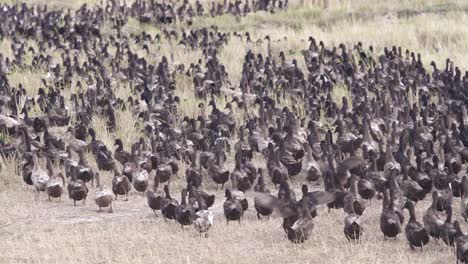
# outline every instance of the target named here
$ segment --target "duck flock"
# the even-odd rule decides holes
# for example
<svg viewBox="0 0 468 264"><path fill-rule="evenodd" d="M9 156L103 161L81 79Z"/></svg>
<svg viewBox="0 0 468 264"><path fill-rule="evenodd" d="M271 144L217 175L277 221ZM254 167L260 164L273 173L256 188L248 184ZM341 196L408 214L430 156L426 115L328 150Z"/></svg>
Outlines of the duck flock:
<svg viewBox="0 0 468 264"><path fill-rule="evenodd" d="M463 73L449 58L441 69L433 62L425 66L420 54L397 46L385 47L381 53L358 42L351 46L343 44L331 47L311 36L301 52L304 67L299 67L297 57L288 57L287 51L273 51L270 35L254 41L248 32L221 32L216 25L198 29L194 21L201 17L235 16L239 19L252 12L277 12L288 7L288 0L253 0L206 4L179 1L165 2L137 0L131 4L110 0L91 7L85 5L75 10L50 9L46 6L0 5L0 38L11 40L11 47L0 52L0 107L1 153L4 161L19 160L18 173L39 199L44 192L49 200L67 194L75 206L85 203L91 189L97 208L113 210L112 203L118 199L132 199L131 193L146 194L148 207L167 221L172 219L183 227L192 226L202 235L207 237L214 217L211 207L217 199L224 200L223 209L226 222L242 220L245 211L254 209L259 220L269 218L273 212L283 218L283 228L287 238L294 243L304 242L311 235L318 206L327 206L329 210L345 210L344 235L350 241L359 241L365 228L360 220L370 202L383 202L379 228L385 238L395 238L404 231L411 249L421 248L435 238L456 247L457 260L468 264L468 236L461 230L459 221L452 221L452 199L461 199L461 217L468 220L468 184L467 171L468 149L468 72ZM258 45L266 47L266 55L248 50L244 57L239 82L230 77L226 65L231 62L221 60L219 54L235 38L247 47ZM126 138L117 138L117 114L129 110L142 129L142 135L125 147ZM195 62L174 63L174 59L154 52L155 48L166 42L174 43L174 49L200 52L203 58ZM11 85L12 72L46 71L36 94L24 84ZM157 28L159 33L129 33L122 29L132 20ZM184 103L196 99L199 103L195 115L181 115ZM190 80L190 98L181 98L179 76ZM416 218L415 210L424 199L433 201L421 220ZM171 189L175 180L182 182L181 199L172 198ZM91 123L96 117L106 120L106 131L95 130ZM127 99L115 92L118 83L128 84ZM301 194L296 197L290 183L303 180ZM109 133L116 145L107 145L99 139L102 133ZM209 189L221 188L226 197L216 197ZM225 162L231 158L236 163L233 171L226 169ZM112 186L106 186L102 177L112 174ZM249 205L246 192L254 193L254 205ZM340 88L347 96L336 98ZM409 219L405 220L404 209L409 211Z"/></svg>

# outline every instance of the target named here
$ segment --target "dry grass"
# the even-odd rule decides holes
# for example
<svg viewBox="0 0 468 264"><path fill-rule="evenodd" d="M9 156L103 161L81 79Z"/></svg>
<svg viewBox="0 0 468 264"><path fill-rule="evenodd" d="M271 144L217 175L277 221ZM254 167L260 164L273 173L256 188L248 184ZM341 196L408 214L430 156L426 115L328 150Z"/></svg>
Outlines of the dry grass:
<svg viewBox="0 0 468 264"><path fill-rule="evenodd" d="M200 238L192 227L181 230L179 225L156 218L146 205L146 198L133 193L127 203L120 200L115 203L115 214L97 213L93 200L94 189L91 188L87 204L74 207L64 194L62 201L47 201L43 195L37 202L32 191L25 188L17 171L18 160L8 160L0 162L0 199L2 203L0 210L0 263L251 263L442 263L455 261L453 251L439 242L432 241L423 253L410 250L403 233L396 241L384 241L379 229L380 201L375 201L362 218L365 231L363 240L358 244L348 243L343 234L343 212L321 210L311 239L304 244L296 246L289 243L280 227L282 221L276 217L268 221L256 221L251 192L250 207L242 224L232 223L226 226L222 212L223 193L206 184L208 191L216 193L215 222L208 239ZM386 46L398 45L421 53L426 64L433 60L441 67L446 58L450 57L463 69L468 69L468 16L465 10L466 3L462 1L410 0L400 1L330 0L326 9L321 6L312 6L310 1L290 1L292 9L274 14L262 12L251 14L240 20L228 15L212 18L197 18L194 23L197 28L216 24L221 31L250 31L254 41L271 35L273 56L277 57L280 51L285 51L290 62L295 57L303 69L304 63L299 51L307 47L307 37L313 36L331 46L342 42L350 46L361 40L365 46L372 45L378 53ZM105 119L94 117L91 123L98 133L98 138L111 148L116 137L122 139L126 149L142 134L141 122L128 110L116 109L117 128L115 133L108 133ZM266 44L247 43L234 37L219 52L220 60L225 66L233 86L238 86L245 53L250 49L255 53L267 53ZM201 51L185 49L172 43L164 42L150 46L149 56L136 44L130 43L132 50L152 64L158 63L162 56L172 58L170 68L183 62L186 66L203 58ZM181 99L178 115L194 118L199 114L198 104L205 101L194 97L192 79L178 73L176 77L177 94ZM9 76L12 87L22 83L30 94L36 94L47 72L43 69L35 70L14 70ZM124 34L147 32L155 35L160 29L130 19L123 30ZM97 0L63 1L26 0L27 3L47 3L53 7L76 8L83 3L94 4ZM279 105L297 108L299 116L305 117L303 102L294 97L278 98ZM128 82L113 83L116 97L126 98L130 95ZM181 164L173 195L179 199L179 191L184 182L185 165ZM339 86L333 90L333 99L340 105L343 96L351 97L346 88ZM0 44L1 53L11 58L11 39L1 39ZM217 105L223 108L231 96L216 98ZM417 205L419 221L428 203L424 202ZM67 105L72 91L76 91L76 79L66 94ZM111 175L103 172L103 181L109 186L111 182ZM237 121L242 121L245 114L234 108ZM293 182L296 190L304 179L302 175ZM60 62L60 51L50 51L53 57ZM456 200L454 216L460 216L459 204ZM232 171L233 159L229 155L227 165ZM105 35L116 33L106 25ZM0 0L0 3L16 3L16 0ZM30 39L28 46L37 47L37 43ZM96 167L92 158L91 166Z"/></svg>
<svg viewBox="0 0 468 264"><path fill-rule="evenodd" d="M139 195L132 195L127 203L121 200L114 203L115 214L99 213L92 200L92 189L86 205L73 206L73 203L64 197L62 201L47 201L43 196L40 201L35 201L32 192L21 189L4 191L0 195L3 205L0 209L0 234L2 238L0 263L61 263L65 261L72 263L249 263L428 263L441 263L455 260L451 249L440 242L432 241L422 252L410 250L403 233L397 240L384 241L379 228L380 201L375 201L362 218L365 233L361 243L348 243L342 233L344 214L341 210L329 213L324 209L320 210L311 239L302 245L294 245L287 241L281 228L281 220L276 217L269 220L258 221L252 207L252 199L249 200L250 206L241 224L233 223L226 225L222 212L222 202L219 198L213 208L215 215L215 222L208 239L200 238L192 227L185 227L183 231L180 226L172 221L165 223L161 217L156 217L146 205L146 199ZM419 220L428 203L423 202L417 206ZM222 192L217 191L217 197L222 197ZM460 215L457 209L454 215Z"/></svg>

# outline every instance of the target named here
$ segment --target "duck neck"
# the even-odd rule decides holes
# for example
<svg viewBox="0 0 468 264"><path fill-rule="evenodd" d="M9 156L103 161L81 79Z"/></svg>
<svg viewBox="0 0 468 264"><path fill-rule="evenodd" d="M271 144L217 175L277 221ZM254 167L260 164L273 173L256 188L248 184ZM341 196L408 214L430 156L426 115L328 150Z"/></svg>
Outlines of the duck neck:
<svg viewBox="0 0 468 264"><path fill-rule="evenodd" d="M182 191L181 199L181 203L182 205L186 205L186 201L187 191L188 190L184 189Z"/></svg>
<svg viewBox="0 0 468 264"><path fill-rule="evenodd" d="M155 175L154 177L153 190L156 191L160 188L159 187L160 181L159 176Z"/></svg>
<svg viewBox="0 0 468 264"><path fill-rule="evenodd" d="M416 217L414 205L410 202L409 201L410 206L409 204L408 209L410 217L410 221L416 221Z"/></svg>
<svg viewBox="0 0 468 264"><path fill-rule="evenodd" d="M135 145L133 145L131 151L131 158L132 162L136 163L135 164L137 163L136 154L136 150L137 146Z"/></svg>
<svg viewBox="0 0 468 264"><path fill-rule="evenodd" d="M80 165L84 165L85 167L86 163L86 160L85 160L83 151L80 151L79 154L79 163Z"/></svg>
<svg viewBox="0 0 468 264"><path fill-rule="evenodd" d="M52 161L49 159L47 159L47 163L46 167L47 171L50 176L54 176L54 172L52 164Z"/></svg>
<svg viewBox="0 0 468 264"><path fill-rule="evenodd" d="M39 170L40 168L39 161L37 155L38 154L33 154L33 170Z"/></svg>
<svg viewBox="0 0 468 264"><path fill-rule="evenodd" d="M434 210L437 208L438 197L437 195L433 195L433 200L431 206Z"/></svg>
<svg viewBox="0 0 468 264"><path fill-rule="evenodd" d="M451 223L452 219L452 206L448 206L446 209L446 211L447 215L446 220L445 222L447 223Z"/></svg>
<svg viewBox="0 0 468 264"><path fill-rule="evenodd" d="M387 208L389 203L389 193L387 188L385 188L383 192L383 209Z"/></svg>
<svg viewBox="0 0 468 264"><path fill-rule="evenodd" d="M29 152L33 151L32 150L31 146L31 142L28 131L27 132L27 128L26 127L23 131L23 135L26 147L26 151Z"/></svg>
<svg viewBox="0 0 468 264"><path fill-rule="evenodd" d="M117 149L115 150L119 152L123 151L123 145L120 141L117 145L118 145Z"/></svg>
<svg viewBox="0 0 468 264"><path fill-rule="evenodd" d="M232 194L230 190L228 189L226 189L225 194L226 200L232 200Z"/></svg>
<svg viewBox="0 0 468 264"><path fill-rule="evenodd" d="M377 165L376 158L372 156L371 157L371 171L376 172L377 170Z"/></svg>
<svg viewBox="0 0 468 264"><path fill-rule="evenodd" d="M96 186L99 187L101 186L100 177L99 173L97 173L95 174Z"/></svg>
<svg viewBox="0 0 468 264"><path fill-rule="evenodd" d="M387 142L386 153L386 160L387 164L389 162L394 162L393 154L392 154L390 146L390 142Z"/></svg>
<svg viewBox="0 0 468 264"><path fill-rule="evenodd" d="M93 142L96 141L96 135L94 130L91 130L89 134L90 134L91 138L92 143Z"/></svg>
<svg viewBox="0 0 468 264"><path fill-rule="evenodd" d="M167 188L164 188L165 196L167 199L172 199L170 195L169 188L166 186L168 185L164 186Z"/></svg>
<svg viewBox="0 0 468 264"><path fill-rule="evenodd" d="M224 163L224 154L222 150L223 149L218 149L215 154L216 154L217 160L217 165L220 167L222 167Z"/></svg>
<svg viewBox="0 0 468 264"><path fill-rule="evenodd" d="M463 196L464 198L468 197L468 180L467 176L464 176L462 180L462 186L464 193L463 191Z"/></svg>

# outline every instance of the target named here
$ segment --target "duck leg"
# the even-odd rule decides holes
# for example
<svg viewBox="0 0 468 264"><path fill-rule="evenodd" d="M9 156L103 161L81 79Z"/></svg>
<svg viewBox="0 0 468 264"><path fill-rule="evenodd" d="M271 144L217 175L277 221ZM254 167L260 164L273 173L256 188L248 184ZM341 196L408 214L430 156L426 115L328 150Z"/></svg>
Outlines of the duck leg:
<svg viewBox="0 0 468 264"><path fill-rule="evenodd" d="M74 206L76 206L76 200L74 198Z"/></svg>
<svg viewBox="0 0 468 264"><path fill-rule="evenodd" d="M113 213L113 207L111 202L110 207L108 212L110 213Z"/></svg>

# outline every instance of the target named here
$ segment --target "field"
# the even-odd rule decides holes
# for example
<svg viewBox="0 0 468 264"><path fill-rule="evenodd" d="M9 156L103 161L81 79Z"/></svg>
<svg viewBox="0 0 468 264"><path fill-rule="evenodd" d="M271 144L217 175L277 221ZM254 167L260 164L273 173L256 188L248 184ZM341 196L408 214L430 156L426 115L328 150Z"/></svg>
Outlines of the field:
<svg viewBox="0 0 468 264"><path fill-rule="evenodd" d="M206 238L201 238L191 225L183 229L173 221L165 222L160 214L157 218L148 207L144 196L133 192L127 202L120 199L114 203L114 213L98 212L93 200L94 192L92 187L85 205L80 202L77 206L65 195L59 200L48 201L43 192L37 200L34 192L24 184L18 170L18 161L14 159L1 162L0 183L0 263L304 263L450 263L456 261L454 250L440 241L431 241L422 252L410 250L403 232L396 240L384 240L378 225L382 200L373 200L362 217L364 236L360 243L349 243L343 234L344 211L320 208L311 239L300 245L294 245L287 240L281 227L281 218L275 215L269 220L258 221L253 206L253 192L248 192L249 208L240 224L232 222L227 225L222 210L224 193L208 181L204 182L206 191L216 194L214 225ZM372 44L379 55L384 47L400 46L422 55L424 66L435 60L439 68L445 68L445 59L450 58L464 72L468 65L468 7L467 1L403 0L394 1L330 0L325 6L308 1L291 0L289 9L272 14L263 12L251 13L240 19L230 15L224 15L212 18L194 18L194 28L216 25L221 32L249 32L253 41L249 43L233 38L220 52L219 57L225 66L232 84L237 85L241 78L243 59L249 49L259 53L267 53L266 41L256 41L270 35L272 54L277 57L280 51L285 51L289 59L297 58L300 66L305 68L301 50L308 48L308 37L313 36L330 47L344 43L351 47L361 41L365 48ZM142 135L144 129L129 110L117 111L117 129L112 134L105 130L105 121L95 117L91 122L99 137L109 148L116 138L122 138L126 149ZM150 47L149 63L158 63L163 55L172 58L171 67L180 63L187 65L203 58L201 51L185 49L174 43L162 42L156 47ZM191 80L181 75L176 78L176 93L181 99L181 115L197 116L200 100L193 97ZM47 71L24 69L9 73L10 85L23 84L29 93L36 94ZM123 29L123 34L135 34L144 31L153 34L163 32L159 28L130 19ZM82 3L95 4L94 0L59 1L25 0L29 4L42 4L47 2L50 8L78 8ZM185 167L182 163L171 194L179 200L184 180ZM127 83L112 83L117 95L127 99L129 95ZM11 38L0 39L0 52L11 57ZM416 205L419 221L431 201L426 200ZM292 183L298 195L305 176L300 174ZM454 199L454 218L460 220L460 199ZM336 102L349 93L346 89L334 89ZM284 98L281 104L291 106L298 103L294 98ZM235 167L232 152L228 157L226 167L231 170ZM110 25L103 25L105 34L110 35L116 33ZM109 186L112 178L111 173L103 173L104 182ZM57 60L61 57L56 50L49 50L50 55ZM264 161L257 153L258 166L265 167ZM37 47L38 43L28 39L28 46ZM176 30L186 29L186 25L177 23ZM0 0L0 3L15 4L13 0ZM145 53L135 45L134 50L141 55ZM245 117L241 114L236 114L237 121ZM77 91L70 87L68 96ZM468 225L461 221L465 231ZM227 99L219 98L220 103ZM270 189L276 194L271 184ZM94 167L94 159L90 158Z"/></svg>

